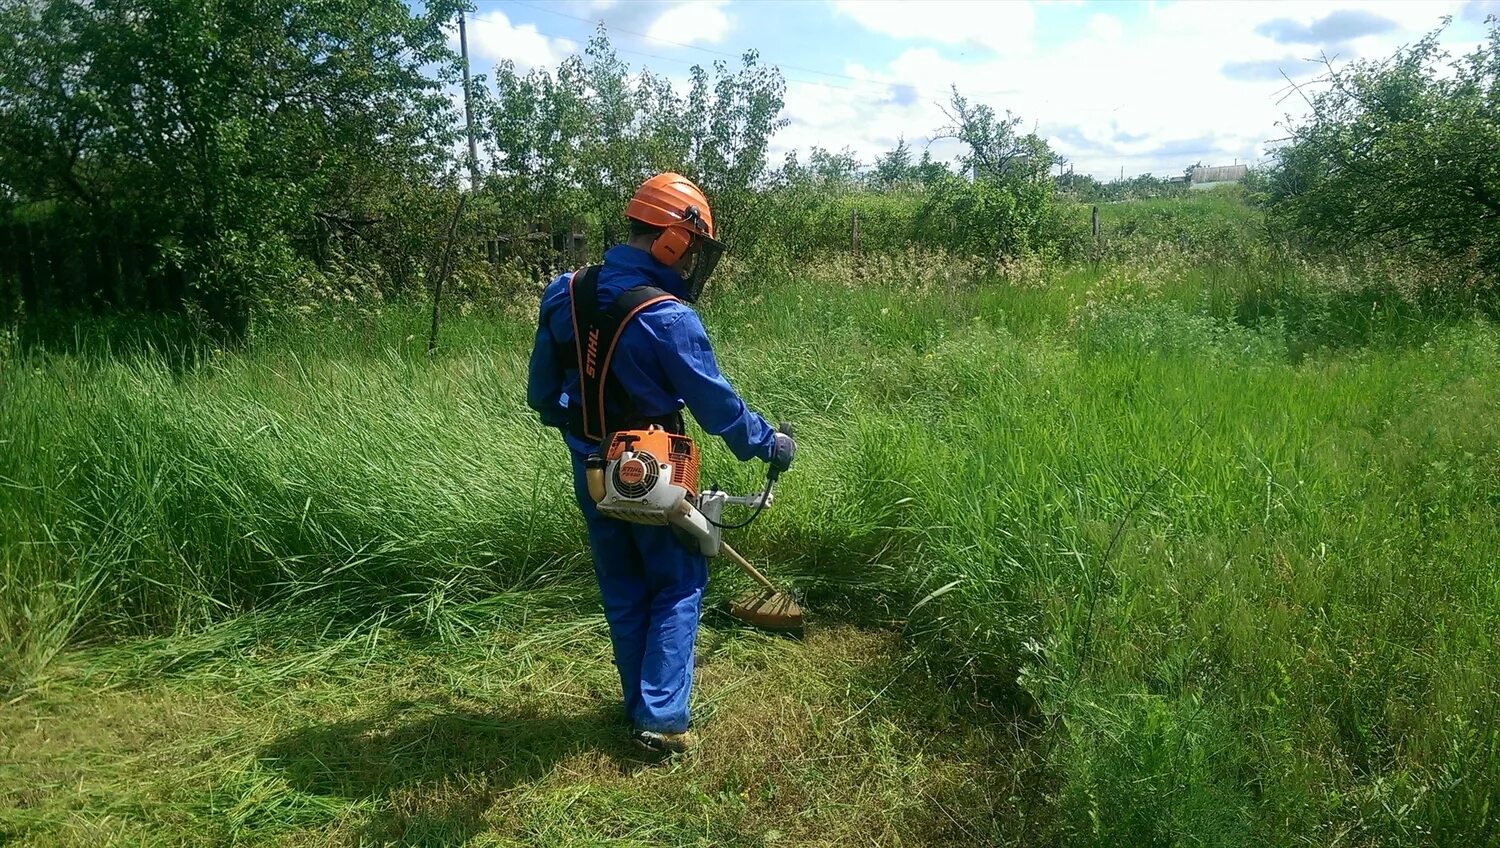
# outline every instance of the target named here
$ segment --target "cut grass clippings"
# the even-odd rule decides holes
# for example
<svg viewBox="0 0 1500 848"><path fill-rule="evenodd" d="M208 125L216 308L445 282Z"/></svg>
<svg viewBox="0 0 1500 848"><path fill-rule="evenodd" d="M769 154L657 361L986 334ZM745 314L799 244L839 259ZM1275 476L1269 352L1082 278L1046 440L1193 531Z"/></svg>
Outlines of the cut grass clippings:
<svg viewBox="0 0 1500 848"><path fill-rule="evenodd" d="M961 694L934 689L889 633L840 626L813 630L800 642L711 622L702 633L694 718L705 743L695 753L663 763L650 762L627 743L601 617L582 611L534 621L526 630L485 629L457 643L405 633L401 626L368 624L333 642L335 650L251 642L215 631L71 655L44 690L0 713L0 833L23 845L346 844L587 845L591 844L858 845L1031 844L1005 799L1041 791L1024 783L1035 762L1021 744L1024 728L966 704ZM317 613L282 611L260 615L263 631L318 628Z"/></svg>

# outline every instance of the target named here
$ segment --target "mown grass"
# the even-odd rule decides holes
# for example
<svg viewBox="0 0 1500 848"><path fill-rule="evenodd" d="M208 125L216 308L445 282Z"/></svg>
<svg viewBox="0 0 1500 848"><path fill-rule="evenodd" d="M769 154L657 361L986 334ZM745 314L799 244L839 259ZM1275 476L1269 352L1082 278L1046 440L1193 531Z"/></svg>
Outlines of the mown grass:
<svg viewBox="0 0 1500 848"><path fill-rule="evenodd" d="M1020 780L1037 763L1004 727L981 721L960 695L927 692L921 673L888 634L837 626L796 643L729 626L722 617L709 616L700 645L697 717L713 738L693 760L658 765L642 759L625 743L603 621L571 592L497 595L478 605L451 605L446 614L474 625L460 639L437 638L409 619L374 620L319 637L327 617L318 610L256 612L195 635L160 638L71 655L46 691L0 713L0 834L33 845L288 844L646 845L677 844L797 845L1005 843L1015 814L988 802L1032 792ZM910 712L916 702L940 708Z"/></svg>
<svg viewBox="0 0 1500 848"><path fill-rule="evenodd" d="M967 798L1026 821L1029 844L1486 844L1500 834L1500 688L1495 677L1500 610L1494 575L1500 532L1500 330L1459 310L1433 312L1326 270L1253 252L1233 259L1152 230L1135 253L1065 271L1022 267L975 285L971 271L923 258L828 260L811 269L729 273L704 311L726 370L754 408L798 423L800 455L776 505L738 545L799 588L819 622L895 628L933 686L955 687L998 709L965 718L994 724L1019 711L1040 739L1037 793L999 804L993 780L966 783ZM305 606L304 626L337 635L381 615L450 646L485 637L487 598L531 598L540 619L559 614L554 592L587 589L590 573L557 439L534 426L520 395L531 330L524 318L455 317L438 358L426 359L422 315L393 312L373 320L293 327L242 352L175 369L151 358L23 357L5 368L0 502L0 657L14 697L68 700L69 645L106 645L136 635L198 631L251 610ZM748 490L762 473L706 441L706 481ZM261 652L283 634L202 650L207 658ZM743 584L727 569L714 570L715 600ZM125 818L172 814L166 796L133 809ZM921 690L896 688L874 700L922 704ZM339 640L309 635L309 657ZM129 664L131 646L104 665Z"/></svg>

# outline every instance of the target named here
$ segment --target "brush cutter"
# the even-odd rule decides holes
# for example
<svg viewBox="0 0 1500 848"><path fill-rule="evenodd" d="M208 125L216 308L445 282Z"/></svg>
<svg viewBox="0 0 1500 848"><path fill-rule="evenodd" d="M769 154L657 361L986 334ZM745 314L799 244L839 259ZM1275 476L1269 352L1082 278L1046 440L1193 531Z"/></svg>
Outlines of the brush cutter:
<svg viewBox="0 0 1500 848"><path fill-rule="evenodd" d="M609 435L603 457L597 454L587 457L587 486L600 514L635 523L671 526L684 542L709 558L725 554L764 588L731 600L726 611L733 617L760 628L780 632L801 633L804 613L795 601L722 540L722 530L748 527L772 501L772 488L778 477L775 468L768 470L766 489L758 495L734 496L714 488L700 493L697 489L699 460L696 444L687 436L673 434L653 425L643 430L620 431ZM732 525L721 522L725 506L747 507L755 510L748 519ZM780 431L791 435L791 424L783 423Z"/></svg>

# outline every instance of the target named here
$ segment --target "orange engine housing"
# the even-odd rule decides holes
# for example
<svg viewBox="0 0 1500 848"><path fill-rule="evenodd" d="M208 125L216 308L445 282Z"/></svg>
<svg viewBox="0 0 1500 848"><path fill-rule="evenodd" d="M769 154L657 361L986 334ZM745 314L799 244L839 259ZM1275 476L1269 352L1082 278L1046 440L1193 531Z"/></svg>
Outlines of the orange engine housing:
<svg viewBox="0 0 1500 848"><path fill-rule="evenodd" d="M646 429L618 431L612 434L606 453L606 461L612 462L628 451L649 454L660 462L669 463L672 468L672 483L682 488L691 496L698 495L699 454L694 441L686 436L673 434L655 425Z"/></svg>

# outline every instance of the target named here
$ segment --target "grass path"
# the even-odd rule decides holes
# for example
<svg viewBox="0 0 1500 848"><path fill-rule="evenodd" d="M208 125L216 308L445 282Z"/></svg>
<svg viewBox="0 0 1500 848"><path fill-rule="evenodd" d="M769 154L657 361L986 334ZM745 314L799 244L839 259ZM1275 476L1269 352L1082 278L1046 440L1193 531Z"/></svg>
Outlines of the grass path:
<svg viewBox="0 0 1500 848"><path fill-rule="evenodd" d="M922 845L1030 842L1022 813L1026 793L1039 791L1015 724L972 706L963 694L933 689L890 633L838 625L812 629L800 642L734 627L715 612L705 614L694 711L705 745L691 757L656 766L642 761L624 740L602 618L587 611L582 595L539 604L552 610L538 619L518 597L471 608L438 627L374 621L330 632L318 608L249 615L207 633L81 652L64 661L43 687L0 711L0 845L178 844L667 845Z"/></svg>

